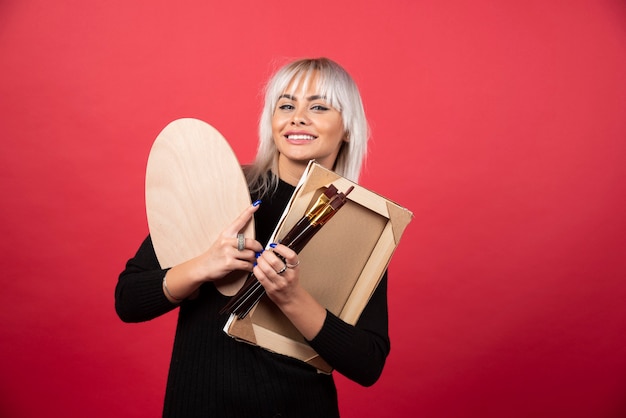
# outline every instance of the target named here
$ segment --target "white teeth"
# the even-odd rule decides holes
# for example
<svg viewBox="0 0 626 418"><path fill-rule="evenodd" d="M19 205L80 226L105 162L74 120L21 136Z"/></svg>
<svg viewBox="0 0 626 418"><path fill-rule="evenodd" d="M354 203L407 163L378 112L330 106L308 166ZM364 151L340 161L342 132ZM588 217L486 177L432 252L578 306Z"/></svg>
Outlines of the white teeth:
<svg viewBox="0 0 626 418"><path fill-rule="evenodd" d="M314 140L315 138L314 136L308 135L299 134L297 135L287 135L288 139L295 140Z"/></svg>

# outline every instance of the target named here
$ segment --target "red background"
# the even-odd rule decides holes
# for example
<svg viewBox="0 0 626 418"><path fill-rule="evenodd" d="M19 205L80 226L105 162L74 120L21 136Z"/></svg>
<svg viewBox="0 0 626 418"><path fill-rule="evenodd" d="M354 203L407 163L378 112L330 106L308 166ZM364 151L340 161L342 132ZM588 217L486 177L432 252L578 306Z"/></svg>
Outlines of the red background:
<svg viewBox="0 0 626 418"><path fill-rule="evenodd" d="M415 215L390 266L390 308L392 351L380 382L367 389L337 377L343 417L570 417L616 418L626 416L626 181L626 3L616 0L518 1L322 0L311 3L288 1L83 1L3 0L0 4L0 186L1 204L0 417L157 417L160 413L176 314L132 326L118 321L113 308L113 290L119 273L147 232L143 195L145 164L153 139L170 120L195 116L214 125L229 139L241 162L249 162L255 153L256 123L261 105L259 90L277 62L304 56L328 56L343 64L359 82L373 130L371 153L362 184L411 209Z"/></svg>

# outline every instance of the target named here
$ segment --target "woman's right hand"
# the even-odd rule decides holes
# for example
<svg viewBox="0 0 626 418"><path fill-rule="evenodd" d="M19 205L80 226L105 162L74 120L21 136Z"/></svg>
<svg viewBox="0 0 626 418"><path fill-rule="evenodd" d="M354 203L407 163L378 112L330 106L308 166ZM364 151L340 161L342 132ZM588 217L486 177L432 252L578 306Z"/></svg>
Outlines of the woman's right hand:
<svg viewBox="0 0 626 418"><path fill-rule="evenodd" d="M246 238L243 251L238 249L238 235L252 218L259 206L258 201L246 209L226 228L220 233L212 245L202 254L170 269L166 275L166 285L164 282L164 292L170 301L177 303L193 294L204 282L219 280L234 270L252 271L256 258L256 254L262 252L263 246L253 238Z"/></svg>
<svg viewBox="0 0 626 418"><path fill-rule="evenodd" d="M209 249L195 259L195 279L200 282L217 280L222 278L229 273L236 270L252 271L256 258L256 253L261 252L264 248L259 242L251 238L246 238L243 251L238 250L238 242L237 235L242 231L253 216L259 206L255 203L247 208L236 218L234 222L221 232L216 240Z"/></svg>

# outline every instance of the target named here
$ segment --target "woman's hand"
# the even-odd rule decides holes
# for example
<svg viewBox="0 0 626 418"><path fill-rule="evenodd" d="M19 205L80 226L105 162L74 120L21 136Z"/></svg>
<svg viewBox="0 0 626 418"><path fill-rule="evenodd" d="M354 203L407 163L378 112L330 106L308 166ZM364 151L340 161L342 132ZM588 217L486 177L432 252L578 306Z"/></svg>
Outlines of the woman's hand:
<svg viewBox="0 0 626 418"><path fill-rule="evenodd" d="M270 244L271 250L263 252L257 260L257 265L253 271L256 277L264 287L266 292L272 301L279 306L289 304L300 289L299 276L299 266L297 254L292 250L286 246L279 244Z"/></svg>
<svg viewBox="0 0 626 418"><path fill-rule="evenodd" d="M255 276L264 288L268 296L291 321L307 340L312 340L321 329L326 317L326 309L320 305L300 283L299 279L300 271L299 259L296 253L288 247L280 244L270 244L272 251L264 251L257 259L257 263L253 271Z"/></svg>
<svg viewBox="0 0 626 418"><path fill-rule="evenodd" d="M263 250L263 246L257 241L251 238L245 238L243 249L239 251L237 236L252 218L259 206L260 202L256 202L247 208L226 228L220 233L212 245L202 254L192 259L171 268L166 275L166 285L164 281L164 293L171 302L176 303L190 296L205 282L219 280L234 270L252 271L256 258L256 254Z"/></svg>
<svg viewBox="0 0 626 418"><path fill-rule="evenodd" d="M193 275L196 281L203 282L221 279L229 273L236 270L247 271L252 271L256 258L256 254L263 250L263 246L256 240L249 238L245 238L243 251L238 249L238 240L237 236L245 227L251 219L258 208L258 204L255 201L255 205L250 206L239 215L234 222L221 232L213 244L204 253L192 260L195 271Z"/></svg>

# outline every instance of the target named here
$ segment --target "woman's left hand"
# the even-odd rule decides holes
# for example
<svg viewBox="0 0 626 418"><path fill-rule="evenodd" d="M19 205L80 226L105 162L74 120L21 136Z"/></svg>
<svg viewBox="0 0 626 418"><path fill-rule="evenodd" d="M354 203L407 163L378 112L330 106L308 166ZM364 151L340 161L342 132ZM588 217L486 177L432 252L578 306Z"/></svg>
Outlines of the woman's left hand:
<svg viewBox="0 0 626 418"><path fill-rule="evenodd" d="M281 244L271 244L272 249L264 251L257 259L257 263L253 271L255 276L263 286L267 294L273 302L280 307L293 301L300 289L299 274L299 266L298 255L293 250L286 246Z"/></svg>
<svg viewBox="0 0 626 418"><path fill-rule="evenodd" d="M308 291L302 287L299 280L300 270L298 255L288 247L280 244L271 244L272 249L264 251L257 259L257 264L253 270L254 275L264 288L268 296L294 325L307 340L311 340L319 333L326 319L326 309L316 301Z"/></svg>

